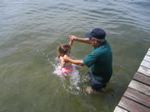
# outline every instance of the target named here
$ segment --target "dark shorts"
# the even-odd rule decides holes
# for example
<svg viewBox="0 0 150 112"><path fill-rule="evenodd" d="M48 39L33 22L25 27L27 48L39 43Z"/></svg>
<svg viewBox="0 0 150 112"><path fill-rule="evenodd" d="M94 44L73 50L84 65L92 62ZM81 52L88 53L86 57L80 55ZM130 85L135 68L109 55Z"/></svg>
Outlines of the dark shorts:
<svg viewBox="0 0 150 112"><path fill-rule="evenodd" d="M106 84L105 83L101 83L101 82L93 78L93 75L91 71L88 72L90 79L91 77L92 82L90 86L92 87L92 89L100 91L98 90L100 90L106 86Z"/></svg>

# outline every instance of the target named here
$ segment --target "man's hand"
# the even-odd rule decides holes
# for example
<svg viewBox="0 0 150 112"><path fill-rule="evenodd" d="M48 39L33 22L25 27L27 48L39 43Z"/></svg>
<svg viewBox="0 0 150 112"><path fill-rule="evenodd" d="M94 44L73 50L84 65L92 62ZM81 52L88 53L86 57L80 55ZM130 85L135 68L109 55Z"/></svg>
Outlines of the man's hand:
<svg viewBox="0 0 150 112"><path fill-rule="evenodd" d="M69 37L71 41L77 40L78 37L74 36L75 35L70 35Z"/></svg>
<svg viewBox="0 0 150 112"><path fill-rule="evenodd" d="M72 41L76 41L86 43L91 44L90 39L91 38L80 38L74 35L70 35L69 37L71 42L72 39Z"/></svg>

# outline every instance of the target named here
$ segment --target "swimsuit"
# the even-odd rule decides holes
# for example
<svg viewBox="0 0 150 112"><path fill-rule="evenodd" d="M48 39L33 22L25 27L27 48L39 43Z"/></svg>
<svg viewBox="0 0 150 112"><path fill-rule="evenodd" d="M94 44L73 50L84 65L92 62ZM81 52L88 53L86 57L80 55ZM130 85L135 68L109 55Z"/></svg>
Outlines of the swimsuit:
<svg viewBox="0 0 150 112"><path fill-rule="evenodd" d="M73 67L72 63L69 63L69 62L65 64L65 68L64 66L61 71L62 71L62 74L70 73L73 69Z"/></svg>

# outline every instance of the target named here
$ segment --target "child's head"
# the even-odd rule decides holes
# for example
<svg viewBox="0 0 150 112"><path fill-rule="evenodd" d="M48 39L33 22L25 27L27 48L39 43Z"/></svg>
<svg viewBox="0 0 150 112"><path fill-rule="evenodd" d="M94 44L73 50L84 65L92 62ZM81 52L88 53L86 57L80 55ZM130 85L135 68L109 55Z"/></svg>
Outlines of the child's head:
<svg viewBox="0 0 150 112"><path fill-rule="evenodd" d="M68 53L70 52L71 48L72 47L68 44L61 44L58 48L58 57L63 56Z"/></svg>

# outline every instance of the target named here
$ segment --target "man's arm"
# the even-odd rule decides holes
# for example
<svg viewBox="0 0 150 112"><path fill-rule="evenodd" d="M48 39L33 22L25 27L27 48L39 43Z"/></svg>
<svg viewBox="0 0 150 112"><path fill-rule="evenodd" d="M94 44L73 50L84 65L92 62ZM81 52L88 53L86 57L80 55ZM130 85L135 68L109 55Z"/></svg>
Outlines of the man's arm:
<svg viewBox="0 0 150 112"><path fill-rule="evenodd" d="M71 59L70 57L66 56L64 56L64 61L69 61L70 62L78 65L83 66L85 65L83 61L84 60L79 60Z"/></svg>

